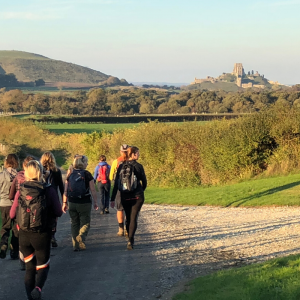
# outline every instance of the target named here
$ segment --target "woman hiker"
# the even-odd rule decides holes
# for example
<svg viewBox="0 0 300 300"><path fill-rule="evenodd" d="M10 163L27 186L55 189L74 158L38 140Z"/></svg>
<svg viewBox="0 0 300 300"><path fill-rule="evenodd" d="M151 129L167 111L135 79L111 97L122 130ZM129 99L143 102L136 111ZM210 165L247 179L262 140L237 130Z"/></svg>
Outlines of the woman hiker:
<svg viewBox="0 0 300 300"><path fill-rule="evenodd" d="M139 159L139 149L136 147L130 147L128 150L128 160L118 167L115 182L111 199L111 206L114 207L116 195L119 189L121 196L121 201L125 211L127 223L126 222L126 227L128 234L128 238L127 249L132 251L134 244L134 237L137 227L137 220L138 214L144 202L144 192L147 186L147 181L143 166L136 161Z"/></svg>

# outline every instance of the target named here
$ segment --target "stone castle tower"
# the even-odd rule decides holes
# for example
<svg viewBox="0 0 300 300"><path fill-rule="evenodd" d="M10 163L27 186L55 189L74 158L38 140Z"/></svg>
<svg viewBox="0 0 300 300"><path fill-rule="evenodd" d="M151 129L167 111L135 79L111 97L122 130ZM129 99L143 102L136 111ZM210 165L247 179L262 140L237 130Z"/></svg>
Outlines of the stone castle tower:
<svg viewBox="0 0 300 300"><path fill-rule="evenodd" d="M236 63L235 62L234 67L232 74L236 75L236 77L240 77L238 76L242 77L245 73L244 74L244 69L242 63Z"/></svg>

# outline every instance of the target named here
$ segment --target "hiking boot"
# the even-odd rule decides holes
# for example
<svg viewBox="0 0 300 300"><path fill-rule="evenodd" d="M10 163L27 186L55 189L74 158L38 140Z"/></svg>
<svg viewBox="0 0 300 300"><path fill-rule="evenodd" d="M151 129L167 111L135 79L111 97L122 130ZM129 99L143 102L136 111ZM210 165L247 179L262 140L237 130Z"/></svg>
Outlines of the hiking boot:
<svg viewBox="0 0 300 300"><path fill-rule="evenodd" d="M124 231L124 235L127 237L128 237L128 233L125 227Z"/></svg>
<svg viewBox="0 0 300 300"><path fill-rule="evenodd" d="M117 234L119 236L124 236L124 228L119 227L119 230Z"/></svg>
<svg viewBox="0 0 300 300"><path fill-rule="evenodd" d="M31 295L32 299L36 300L40 300L41 298L41 289L38 287L36 287L32 290Z"/></svg>
<svg viewBox="0 0 300 300"><path fill-rule="evenodd" d="M86 246L82 239L81 235L79 235L76 237L76 241L77 241L79 245L79 249L82 250L86 250Z"/></svg>
<svg viewBox="0 0 300 300"><path fill-rule="evenodd" d="M109 208L105 208L104 212L106 213L104 214L109 214Z"/></svg>
<svg viewBox="0 0 300 300"><path fill-rule="evenodd" d="M58 247L57 241L55 237L52 237L51 242L52 247Z"/></svg>
<svg viewBox="0 0 300 300"><path fill-rule="evenodd" d="M5 259L6 257L7 245L2 245L0 249L0 257L1 259Z"/></svg>
<svg viewBox="0 0 300 300"><path fill-rule="evenodd" d="M25 262L20 259L19 261L20 265L20 270L25 270L26 268Z"/></svg>
<svg viewBox="0 0 300 300"><path fill-rule="evenodd" d="M127 246L127 250L133 250L133 244L129 241L128 240Z"/></svg>

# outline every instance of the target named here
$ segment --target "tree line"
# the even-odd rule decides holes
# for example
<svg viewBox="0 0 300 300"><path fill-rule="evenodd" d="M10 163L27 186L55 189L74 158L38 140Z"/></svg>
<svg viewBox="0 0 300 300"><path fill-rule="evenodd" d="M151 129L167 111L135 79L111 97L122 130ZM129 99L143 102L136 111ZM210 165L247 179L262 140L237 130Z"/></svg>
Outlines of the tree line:
<svg viewBox="0 0 300 300"><path fill-rule="evenodd" d="M62 114L95 115L112 114L116 115L149 114L175 114L204 113L249 113L259 111L275 104L281 106L296 107L300 107L300 85L296 85L289 89L273 91L258 91L250 89L248 90L235 92L215 91L199 90L178 92L155 89L145 89L133 87L126 89L109 89L95 88L88 91L80 90L66 93L62 92L47 94L39 93L35 94L31 93L24 93L19 89L7 91L4 88L0 89L0 111L5 112L26 112L48 114Z"/></svg>

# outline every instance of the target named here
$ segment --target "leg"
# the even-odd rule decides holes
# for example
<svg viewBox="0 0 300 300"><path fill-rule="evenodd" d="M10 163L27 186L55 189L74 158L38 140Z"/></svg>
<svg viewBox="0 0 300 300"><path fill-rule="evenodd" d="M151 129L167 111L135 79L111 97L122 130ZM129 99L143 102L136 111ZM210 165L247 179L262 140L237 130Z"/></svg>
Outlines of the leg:
<svg viewBox="0 0 300 300"><path fill-rule="evenodd" d="M36 265L35 250L31 244L30 239L30 234L31 233L20 230L19 235L19 240L20 252L24 255L24 259L26 266L26 270L24 282L25 283L25 287L28 298L29 299L31 299L31 292L35 287Z"/></svg>
<svg viewBox="0 0 300 300"><path fill-rule="evenodd" d="M76 239L79 243L79 246L81 250L85 250L85 243L84 243L88 234L88 232L90 228L91 214L91 210L92 204L90 203L84 203L82 204L78 204L78 209L80 221L80 228L78 236L77 235Z"/></svg>
<svg viewBox="0 0 300 300"><path fill-rule="evenodd" d="M105 204L104 202L105 206L105 212L108 213L109 213L109 208L110 192L111 187L110 183L106 183L104 186L104 190Z"/></svg>
<svg viewBox="0 0 300 300"><path fill-rule="evenodd" d="M120 191L118 191L116 195L115 201L116 201L117 216L117 220L119 225L119 230L117 234L119 236L124 236L124 209L121 202L121 198Z"/></svg>
<svg viewBox="0 0 300 300"><path fill-rule="evenodd" d="M37 262L36 269L37 274L36 279L36 286L37 286L41 289L42 289L45 283L49 271L50 261L51 236L51 232L44 232L42 233L33 233L34 236L31 241L35 249L36 259Z"/></svg>
<svg viewBox="0 0 300 300"><path fill-rule="evenodd" d="M73 250L79 250L79 246L77 240L76 242L76 237L78 236L80 228L80 223L79 214L77 210L77 204L69 202L69 212L71 220L71 232L72 238Z"/></svg>
<svg viewBox="0 0 300 300"><path fill-rule="evenodd" d="M100 197L100 213L103 213L105 208L105 192L104 185L100 182L98 182L98 186Z"/></svg>
<svg viewBox="0 0 300 300"><path fill-rule="evenodd" d="M133 245L134 243L134 237L137 227L137 223L138 215L144 202L144 197L142 196L138 198L140 199L134 200L131 201L134 203L132 203L130 219L130 223L128 226L128 234L129 240Z"/></svg>
<svg viewBox="0 0 300 300"><path fill-rule="evenodd" d="M10 255L12 259L18 259L19 257L19 232L16 225L17 225L15 220L12 220L12 232L10 248L11 246Z"/></svg>
<svg viewBox="0 0 300 300"><path fill-rule="evenodd" d="M129 228L131 220L131 213L133 202L134 201L129 200L126 200L122 201L122 202L124 209L126 217L126 229L129 234Z"/></svg>
<svg viewBox="0 0 300 300"><path fill-rule="evenodd" d="M50 265L50 259L51 237L51 231L47 232L39 233L31 233L31 243L35 249L36 265L36 279L35 286L31 293L32 299L41 299L41 291L44 286L45 282L46 282L49 271Z"/></svg>
<svg viewBox="0 0 300 300"><path fill-rule="evenodd" d="M6 207L1 207L1 213L2 225L0 233L1 234L0 249L0 258L4 258L6 257L6 253L8 246L8 241L10 234L10 230L12 229L12 225L11 220L9 216L10 206Z"/></svg>
<svg viewBox="0 0 300 300"><path fill-rule="evenodd" d="M53 223L52 230L52 234L51 243L52 247L56 247L58 246L57 241L55 237L56 230L57 228L57 223L58 219L57 217Z"/></svg>

